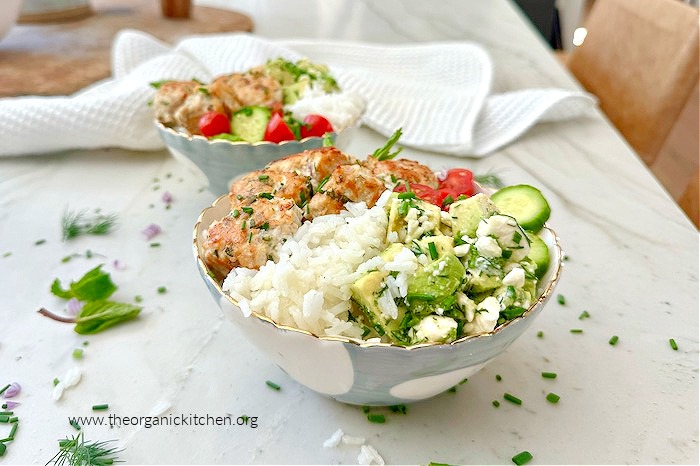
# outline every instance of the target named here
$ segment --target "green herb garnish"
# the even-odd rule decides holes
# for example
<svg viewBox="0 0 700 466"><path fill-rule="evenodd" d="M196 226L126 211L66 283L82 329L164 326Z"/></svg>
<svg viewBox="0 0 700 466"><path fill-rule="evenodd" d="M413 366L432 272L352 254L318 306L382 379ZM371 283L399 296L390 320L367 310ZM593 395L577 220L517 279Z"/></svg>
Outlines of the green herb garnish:
<svg viewBox="0 0 700 466"><path fill-rule="evenodd" d="M277 391L281 390L281 386L269 380L267 380L266 383L267 386Z"/></svg>
<svg viewBox="0 0 700 466"><path fill-rule="evenodd" d="M117 289L116 285L112 282L110 275L101 270L103 265L99 265L88 272L76 282L71 282L68 289L63 289L59 279L55 279L50 289L53 294L61 298L66 299L76 298L81 301L89 301L102 300L106 299L114 293Z"/></svg>
<svg viewBox="0 0 700 466"><path fill-rule="evenodd" d="M520 466L528 463L533 457L531 453L527 451L522 451L511 458L512 462L518 466Z"/></svg>
<svg viewBox="0 0 700 466"><path fill-rule="evenodd" d="M401 152L402 148L398 148L395 152L392 153L391 150L400 138L402 134L402 129L398 128L392 135L384 146L376 150L371 156L375 158L380 161L390 160L397 156Z"/></svg>
<svg viewBox="0 0 700 466"><path fill-rule="evenodd" d="M503 398L508 401L515 404L520 405L522 404L522 400L521 400L515 396L509 393L504 393Z"/></svg>
<svg viewBox="0 0 700 466"><path fill-rule="evenodd" d="M106 410L110 407L109 406L108 404L96 404L98 405L93 405L92 408L93 411L99 411Z"/></svg>
<svg viewBox="0 0 700 466"><path fill-rule="evenodd" d="M429 244L428 242L428 248L430 256L430 257L432 260L436 260L438 257L438 253L434 242L430 242Z"/></svg>
<svg viewBox="0 0 700 466"><path fill-rule="evenodd" d="M474 175L473 180L482 185L497 188L501 188L505 186L505 185L498 175L492 173L488 173L483 175Z"/></svg>
<svg viewBox="0 0 700 466"><path fill-rule="evenodd" d="M89 215L86 210L78 212L65 212L62 217L62 229L63 241L72 239L83 234L101 235L106 234L114 227L118 218L116 214L106 215L97 212L93 215Z"/></svg>
<svg viewBox="0 0 700 466"><path fill-rule="evenodd" d="M119 461L116 456L121 450L108 446L112 441L100 441L102 442L85 441L83 432L79 432L77 436L70 438L59 440L59 452L47 462L47 465L51 463L57 466L103 466L112 464Z"/></svg>
<svg viewBox="0 0 700 466"><path fill-rule="evenodd" d="M615 346L617 343L619 339L620 338L616 335L614 335L610 338L609 343L611 346Z"/></svg>
<svg viewBox="0 0 700 466"><path fill-rule="evenodd" d="M560 396L554 393L550 393L546 395L547 402L548 401L553 404L555 404L560 400Z"/></svg>
<svg viewBox="0 0 700 466"><path fill-rule="evenodd" d="M671 347L675 352L676 350L677 352L678 348L676 341L672 338L668 340Z"/></svg>
<svg viewBox="0 0 700 466"><path fill-rule="evenodd" d="M385 416L382 414L373 414L371 413L367 415L367 418L370 422L375 423L385 423L386 421Z"/></svg>
<svg viewBox="0 0 700 466"><path fill-rule="evenodd" d="M588 311L584 310L579 316L579 320L583 320L583 319L591 317Z"/></svg>
<svg viewBox="0 0 700 466"><path fill-rule="evenodd" d="M583 329L570 329L570 333L577 334L581 334L583 333Z"/></svg>
<svg viewBox="0 0 700 466"><path fill-rule="evenodd" d="M561 305L565 305L566 301L565 297L563 295L559 294L557 296L557 302Z"/></svg>
<svg viewBox="0 0 700 466"><path fill-rule="evenodd" d="M557 374L552 372L542 372L541 375L543 378L554 379L557 377Z"/></svg>

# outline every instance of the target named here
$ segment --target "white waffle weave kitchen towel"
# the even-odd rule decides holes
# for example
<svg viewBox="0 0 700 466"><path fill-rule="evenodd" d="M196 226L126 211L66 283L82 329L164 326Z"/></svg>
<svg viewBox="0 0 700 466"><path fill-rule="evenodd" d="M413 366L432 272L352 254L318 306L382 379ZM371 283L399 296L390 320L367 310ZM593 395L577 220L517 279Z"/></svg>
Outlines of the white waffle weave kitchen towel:
<svg viewBox="0 0 700 466"><path fill-rule="evenodd" d="M38 154L69 149L113 147L142 150L160 149L164 146L153 124L153 111L148 105L155 91L148 83L166 79L210 81L216 76L257 66L272 58L283 57L294 61L305 56L313 61L327 64L343 89L357 93L365 98L368 106L361 123L388 137L399 127L404 128L400 144L427 150L466 156L483 156L513 141L538 122L576 118L596 103L591 96L583 93L558 89L530 89L491 96L492 67L487 53L477 44L461 42L445 42L409 45L386 45L310 40L272 41L241 33L187 37L172 47L141 31L123 30L115 39L112 52L113 76L71 96L59 97L21 97L0 99L0 155Z"/></svg>

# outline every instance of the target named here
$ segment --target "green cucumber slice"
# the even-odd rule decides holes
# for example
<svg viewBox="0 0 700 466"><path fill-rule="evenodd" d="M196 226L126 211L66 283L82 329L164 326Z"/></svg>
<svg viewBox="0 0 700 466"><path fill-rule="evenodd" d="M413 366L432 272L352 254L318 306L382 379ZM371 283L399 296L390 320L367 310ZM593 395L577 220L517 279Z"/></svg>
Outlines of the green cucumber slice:
<svg viewBox="0 0 700 466"><path fill-rule="evenodd" d="M536 267L535 274L538 279L545 275L549 265L549 250L547 244L536 234L531 233L527 235L530 242L530 250L527 257L531 259L535 263Z"/></svg>
<svg viewBox="0 0 700 466"><path fill-rule="evenodd" d="M265 131L271 115L270 108L259 106L250 106L244 107L234 113L231 118L231 129L233 134L243 140L252 143L262 141L265 135Z"/></svg>
<svg viewBox="0 0 700 466"><path fill-rule="evenodd" d="M500 213L513 216L524 229L535 232L539 231L550 216L551 212L550 206L542 194L538 189L528 185L522 184L504 187L491 195L491 199L498 209Z"/></svg>

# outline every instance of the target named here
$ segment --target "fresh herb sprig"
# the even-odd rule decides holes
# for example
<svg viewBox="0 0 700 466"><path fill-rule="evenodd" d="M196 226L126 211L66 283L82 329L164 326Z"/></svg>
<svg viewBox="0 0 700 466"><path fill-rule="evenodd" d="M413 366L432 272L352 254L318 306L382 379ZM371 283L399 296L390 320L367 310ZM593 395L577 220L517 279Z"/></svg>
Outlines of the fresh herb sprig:
<svg viewBox="0 0 700 466"><path fill-rule="evenodd" d="M400 146L395 152L391 152L391 150L401 137L402 133L402 128L398 128L392 135L388 140L384 146L376 150L371 156L375 158L379 161L390 160L397 156L402 150Z"/></svg>
<svg viewBox="0 0 700 466"><path fill-rule="evenodd" d="M97 210L92 215L86 210L80 211L65 211L61 219L62 226L62 235L64 241L69 240L84 234L101 235L109 233L116 224L118 218L116 214L103 214Z"/></svg>
<svg viewBox="0 0 700 466"><path fill-rule="evenodd" d="M482 185L500 189L506 186L499 176L490 172L483 175L474 175L473 180Z"/></svg>
<svg viewBox="0 0 700 466"><path fill-rule="evenodd" d="M71 438L66 438L58 441L59 445L59 452L46 463L58 466L100 466L109 465L120 461L117 456L121 450L109 445L115 441L85 441L82 430L78 435Z"/></svg>

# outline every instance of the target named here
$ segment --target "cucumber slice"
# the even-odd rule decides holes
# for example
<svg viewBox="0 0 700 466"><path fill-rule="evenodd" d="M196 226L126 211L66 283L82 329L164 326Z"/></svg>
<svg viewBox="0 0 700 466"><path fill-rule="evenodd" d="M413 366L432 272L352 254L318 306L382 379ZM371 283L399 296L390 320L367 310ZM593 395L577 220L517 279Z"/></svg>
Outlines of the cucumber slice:
<svg viewBox="0 0 700 466"><path fill-rule="evenodd" d="M233 134L243 140L252 143L262 141L265 135L265 131L269 120L270 120L271 112L269 108L260 106L244 107L233 114L231 120L231 129Z"/></svg>
<svg viewBox="0 0 700 466"><path fill-rule="evenodd" d="M535 232L539 231L550 216L551 212L550 206L542 194L538 189L528 185L513 185L501 189L491 195L491 199L501 213L513 216L524 229Z"/></svg>
<svg viewBox="0 0 700 466"><path fill-rule="evenodd" d="M547 244L536 234L531 233L527 235L530 242L530 250L527 257L531 259L535 263L536 267L535 274L539 280L546 272L549 265L549 250Z"/></svg>

